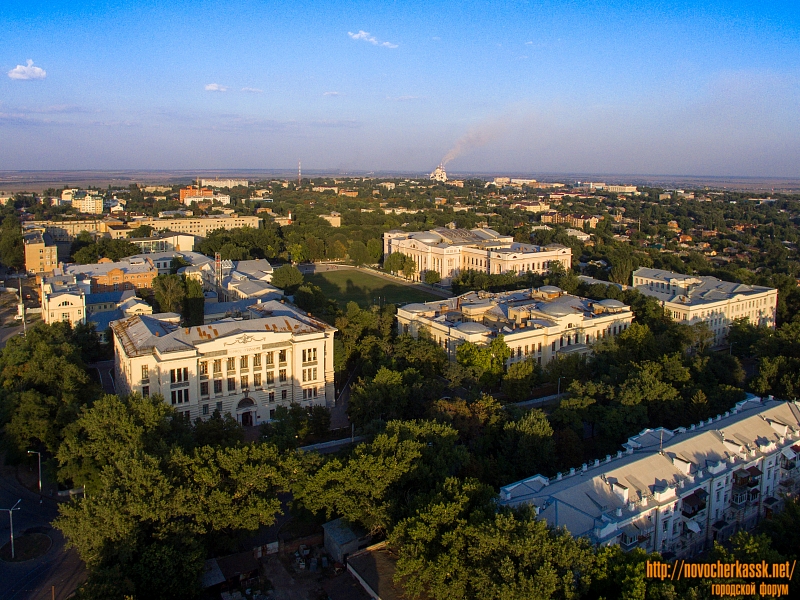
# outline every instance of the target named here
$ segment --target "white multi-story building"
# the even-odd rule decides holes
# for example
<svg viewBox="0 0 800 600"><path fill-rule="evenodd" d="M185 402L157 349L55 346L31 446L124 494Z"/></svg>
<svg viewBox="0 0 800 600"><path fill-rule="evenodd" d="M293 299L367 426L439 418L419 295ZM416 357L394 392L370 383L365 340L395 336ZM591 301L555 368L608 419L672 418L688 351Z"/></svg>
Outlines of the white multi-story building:
<svg viewBox="0 0 800 600"><path fill-rule="evenodd" d="M216 410L234 415L243 426L257 425L274 418L276 408L294 402L306 407L315 405L332 406L334 401L334 383L333 344L335 328L311 317L292 305L276 301L270 301L250 307L251 319L219 321L212 324L186 328L145 316L135 316L111 323L114 340L116 383L118 393L138 392L145 396L159 394L182 415L192 420L209 417Z"/></svg>
<svg viewBox="0 0 800 600"><path fill-rule="evenodd" d="M205 186L213 188L231 188L239 186L245 187L249 187L249 181L245 179L201 179L201 186Z"/></svg>
<svg viewBox="0 0 800 600"><path fill-rule="evenodd" d="M437 271L445 283L463 270L476 270L491 274L512 272L523 274L527 272L544 273L550 270L551 263L559 261L565 270L571 269L572 257L570 248L557 244L542 246L513 242L513 236L504 236L491 229L479 228L470 230L439 228L425 232L407 232L395 230L384 233L384 257L397 251L413 258L417 264L416 278L422 279L427 270Z"/></svg>
<svg viewBox="0 0 800 600"><path fill-rule="evenodd" d="M796 455L800 453L800 405L796 402L783 402L751 396L725 413L686 428L645 430L623 445L624 450L550 478L539 475L501 487L501 504L509 506L534 505L538 515L553 526L564 527L574 536L587 538L597 545L618 544L626 551L638 547L650 552L660 552L665 558L690 556L700 553L715 541L724 541L738 530L751 528L760 520L781 507L783 494L797 494L800 471Z"/></svg>
<svg viewBox="0 0 800 600"><path fill-rule="evenodd" d="M725 343L730 325L735 319L748 319L751 324L775 328L778 290L771 288L723 281L713 277L686 275L652 268L639 268L633 274L633 286L643 294L657 298L674 320L687 324L706 322L714 335L713 345L717 346Z"/></svg>
<svg viewBox="0 0 800 600"><path fill-rule="evenodd" d="M417 337L422 330L435 342L446 350L450 359L455 359L457 347L466 341L484 346L501 334L511 351L510 363L531 359L543 365L557 357L572 353L587 353L591 351L591 344L600 339L618 334L628 328L633 318L631 308L618 301L610 299L595 301L566 294L559 288L552 286L543 286L539 288L500 293L472 292L453 298L425 303L412 303L397 309L398 331Z"/></svg>
<svg viewBox="0 0 800 600"><path fill-rule="evenodd" d="M225 205L229 205L231 201L231 197L229 195L225 194L214 193L213 196L188 195L183 198L183 203L189 207L193 203L203 203L210 202L219 203Z"/></svg>

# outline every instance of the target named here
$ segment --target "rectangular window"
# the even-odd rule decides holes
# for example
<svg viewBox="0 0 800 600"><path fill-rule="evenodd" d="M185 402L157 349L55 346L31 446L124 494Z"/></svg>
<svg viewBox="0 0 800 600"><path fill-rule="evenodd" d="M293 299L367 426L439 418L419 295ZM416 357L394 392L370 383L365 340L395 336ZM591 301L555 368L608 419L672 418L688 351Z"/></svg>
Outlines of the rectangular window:
<svg viewBox="0 0 800 600"><path fill-rule="evenodd" d="M311 380L314 381L317 379L317 369L315 366L312 370L312 376Z"/></svg>
<svg viewBox="0 0 800 600"><path fill-rule="evenodd" d="M173 369L171 370L170 371L170 381L171 383L175 383L177 382L177 378L176 371L177 370Z"/></svg>
<svg viewBox="0 0 800 600"><path fill-rule="evenodd" d="M273 365L274 363L274 352L267 352L265 355L265 361L267 365Z"/></svg>
<svg viewBox="0 0 800 600"><path fill-rule="evenodd" d="M249 360L247 355L244 355L240 357L240 368L243 369L247 369L248 367Z"/></svg>
<svg viewBox="0 0 800 600"><path fill-rule="evenodd" d="M222 413L223 407L223 403L220 401L216 403L216 411Z"/></svg>
<svg viewBox="0 0 800 600"><path fill-rule="evenodd" d="M269 401L270 403L274 403L275 401L275 392L270 392L269 395ZM273 410L272 412L274 412Z"/></svg>
<svg viewBox="0 0 800 600"><path fill-rule="evenodd" d="M221 364L221 359L215 359L213 362L213 372L216 374L221 372L222 371Z"/></svg>
<svg viewBox="0 0 800 600"><path fill-rule="evenodd" d="M205 396L209 395L209 388L208 381L204 381L200 383L200 391L201 395Z"/></svg>
<svg viewBox="0 0 800 600"><path fill-rule="evenodd" d="M266 373L266 381L267 385L271 385L274 384L274 372L271 371Z"/></svg>
<svg viewBox="0 0 800 600"><path fill-rule="evenodd" d="M207 361L201 361L199 364L199 371L200 375L208 375L208 365Z"/></svg>
<svg viewBox="0 0 800 600"><path fill-rule="evenodd" d="M270 409L269 416L270 419L274 419L276 415L276 409Z"/></svg>
<svg viewBox="0 0 800 600"><path fill-rule="evenodd" d="M149 386L143 386L142 389L142 395L144 398L148 398L149 396Z"/></svg>
<svg viewBox="0 0 800 600"><path fill-rule="evenodd" d="M149 369L148 365L142 365L141 370L142 375L142 379L145 380L149 378Z"/></svg>
<svg viewBox="0 0 800 600"><path fill-rule="evenodd" d="M236 381L234 377L229 377L227 380L227 387L228 391L235 391L236 387Z"/></svg>
<svg viewBox="0 0 800 600"><path fill-rule="evenodd" d="M231 357L227 359L227 370L230 371L234 371L235 369L235 357Z"/></svg>
<svg viewBox="0 0 800 600"><path fill-rule="evenodd" d="M255 372L253 381L254 387L259 388L261 387L261 382L262 380L261 373L256 373Z"/></svg>
<svg viewBox="0 0 800 600"><path fill-rule="evenodd" d="M288 395L287 389L286 391L285 389L281 391L281 396L282 400L286 400Z"/></svg>
<svg viewBox="0 0 800 600"><path fill-rule="evenodd" d="M214 392L215 394L219 394L223 392L222 385L222 380L215 380L214 383Z"/></svg>
<svg viewBox="0 0 800 600"><path fill-rule="evenodd" d="M287 378L287 374L286 369L280 369L279 372L279 381L282 382L286 382Z"/></svg>
<svg viewBox="0 0 800 600"><path fill-rule="evenodd" d="M202 414L204 415L208 415L209 413L209 406L208 404L204 404L203 406L202 404Z"/></svg>
<svg viewBox="0 0 800 600"><path fill-rule="evenodd" d="M242 375L241 378L241 388L244 389L249 387L248 382L248 376L246 375Z"/></svg>
<svg viewBox="0 0 800 600"><path fill-rule="evenodd" d="M307 369L302 369L302 380L303 382L307 381Z"/></svg>
<svg viewBox="0 0 800 600"><path fill-rule="evenodd" d="M286 361L286 351L285 349L279 351L279 355L278 357L279 363L285 363Z"/></svg>
<svg viewBox="0 0 800 600"><path fill-rule="evenodd" d="M253 368L257 368L261 367L261 354L255 354L253 357Z"/></svg>

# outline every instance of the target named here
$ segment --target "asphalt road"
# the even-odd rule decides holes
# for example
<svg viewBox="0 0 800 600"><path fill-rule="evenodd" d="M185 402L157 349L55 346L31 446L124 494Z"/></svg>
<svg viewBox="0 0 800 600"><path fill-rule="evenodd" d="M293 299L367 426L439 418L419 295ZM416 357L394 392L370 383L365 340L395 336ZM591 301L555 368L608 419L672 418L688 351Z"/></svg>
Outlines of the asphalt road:
<svg viewBox="0 0 800 600"><path fill-rule="evenodd" d="M0 562L0 600L50 600L52 596L52 589L55 585L55 599L64 600L75 591L78 585L84 581L86 575L85 568L74 549L65 552L63 536L56 530L51 528L50 523L57 514L57 504L47 497L40 505L38 495L24 488L13 475L6 475L0 478L0 508L9 508L21 499L19 510L14 511L14 529L15 537L22 535L28 528L38 528L52 539L53 543L49 551L39 558L19 563ZM0 544L6 544L10 538L8 512L0 510Z"/></svg>

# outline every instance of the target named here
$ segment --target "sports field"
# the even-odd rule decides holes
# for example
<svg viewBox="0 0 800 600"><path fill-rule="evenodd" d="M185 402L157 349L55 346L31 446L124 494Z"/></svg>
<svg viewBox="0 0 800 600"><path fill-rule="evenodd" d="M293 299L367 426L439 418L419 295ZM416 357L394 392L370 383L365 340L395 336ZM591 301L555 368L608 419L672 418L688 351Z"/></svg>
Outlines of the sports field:
<svg viewBox="0 0 800 600"><path fill-rule="evenodd" d="M346 269L305 275L305 280L320 287L327 297L336 300L341 308L345 308L347 303L353 301L364 307L379 303L384 304L404 304L410 302L422 302L438 299L439 297L416 288L395 283L389 280L356 269Z"/></svg>

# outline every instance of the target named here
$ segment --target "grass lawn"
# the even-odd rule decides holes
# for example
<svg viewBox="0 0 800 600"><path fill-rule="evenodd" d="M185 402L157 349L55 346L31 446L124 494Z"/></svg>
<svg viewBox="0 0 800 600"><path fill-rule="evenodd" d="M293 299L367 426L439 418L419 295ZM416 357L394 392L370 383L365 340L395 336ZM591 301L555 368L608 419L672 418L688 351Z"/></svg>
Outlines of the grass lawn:
<svg viewBox="0 0 800 600"><path fill-rule="evenodd" d="M329 271L305 276L305 280L320 287L327 297L336 300L341 308L345 308L347 303L353 301L364 307L372 305L380 297L382 303L404 304L411 302L425 302L441 298L415 288L395 283L389 280L361 271L353 269L345 270Z"/></svg>

